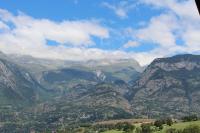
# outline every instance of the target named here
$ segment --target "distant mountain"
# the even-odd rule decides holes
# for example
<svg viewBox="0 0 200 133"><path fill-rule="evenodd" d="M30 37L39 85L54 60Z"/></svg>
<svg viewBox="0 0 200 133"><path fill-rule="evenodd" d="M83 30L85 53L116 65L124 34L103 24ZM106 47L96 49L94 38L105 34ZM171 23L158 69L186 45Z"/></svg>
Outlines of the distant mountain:
<svg viewBox="0 0 200 133"><path fill-rule="evenodd" d="M116 82L114 81L122 80L127 83L131 83L138 79L140 72L136 71L133 67L125 66L117 66L117 63L116 66L96 66L97 67L81 66L82 65L71 67L62 68L60 69L43 71L39 80L40 83L50 89L61 89L61 90L70 88L79 84L86 84L91 83L95 84L103 82L112 83Z"/></svg>
<svg viewBox="0 0 200 133"><path fill-rule="evenodd" d="M101 60L96 60L82 61L78 62L76 61L54 60L34 58L34 57L23 55L7 55L0 52L0 59L2 59L13 64L17 64L15 65L22 70L19 71L24 71L28 72L33 79L41 86L49 90L57 91L66 92L70 89L80 84L85 85L90 84L94 85L100 83L118 83L119 81L129 83L133 83L139 76L142 69L138 63L135 60L131 59L107 60L109 59ZM58 96L60 97L60 93Z"/></svg>
<svg viewBox="0 0 200 133"><path fill-rule="evenodd" d="M114 82L117 80L122 80L128 83L132 84L136 80L137 80L143 70L143 68L133 59L110 59L112 60L105 59L99 60L79 61L57 60L44 59L36 58L30 56L22 55L10 55L0 54L0 58L2 58L9 61L14 63L22 67L32 74L32 76L42 85L46 88L49 89L61 90L70 88L77 85L81 83L82 84L90 82L96 83L105 82L110 82L108 83Z"/></svg>
<svg viewBox="0 0 200 133"><path fill-rule="evenodd" d="M190 113L198 113L199 115L200 109L200 55L178 55L173 57L167 58L155 59L146 69L141 75L141 77L133 88L129 94L131 98L133 113L134 111L135 115L142 116L154 117L161 116L167 116L172 115L176 117L186 115Z"/></svg>
<svg viewBox="0 0 200 133"><path fill-rule="evenodd" d="M30 73L26 71L22 68L15 64L10 62L3 59L0 59L0 105L21 105L27 103L33 103L39 100L40 97L44 91L44 90L38 83L31 75Z"/></svg>
<svg viewBox="0 0 200 133"><path fill-rule="evenodd" d="M56 70L48 71L43 72L41 79L40 78L40 83L50 89L59 89L63 90L64 89L66 90L75 86L79 84L89 84L87 83L93 84L91 83L96 84L102 82L113 82L118 79L117 77L113 77L112 74L113 73L106 73L99 70L94 71L85 69L77 68L63 68L65 69L60 69Z"/></svg>
<svg viewBox="0 0 200 133"><path fill-rule="evenodd" d="M128 83L129 82L135 81L139 76L143 69L139 64L138 62L132 59L121 59L117 60L106 60L88 61L87 63L87 67L94 70L99 70L103 72L110 73L115 77L119 79L123 80Z"/></svg>
<svg viewBox="0 0 200 133"><path fill-rule="evenodd" d="M138 62L133 59L103 59L99 60L92 60L86 61L83 65L87 67L93 68L97 68L106 67L110 69L119 69L125 67L131 67L135 69L136 71L141 72L143 70L141 66L140 66Z"/></svg>

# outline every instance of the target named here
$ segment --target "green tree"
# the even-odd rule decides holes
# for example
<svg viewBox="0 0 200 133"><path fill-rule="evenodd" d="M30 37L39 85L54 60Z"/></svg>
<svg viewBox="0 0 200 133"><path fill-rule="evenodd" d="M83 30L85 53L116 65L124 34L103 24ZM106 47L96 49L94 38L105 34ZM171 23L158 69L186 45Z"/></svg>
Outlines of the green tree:
<svg viewBox="0 0 200 133"><path fill-rule="evenodd" d="M170 118L168 118L166 119L166 123L168 126L172 126L173 122L174 121Z"/></svg>
<svg viewBox="0 0 200 133"><path fill-rule="evenodd" d="M142 131L141 133L152 133L151 124L143 124L141 125Z"/></svg>
<svg viewBox="0 0 200 133"><path fill-rule="evenodd" d="M163 129L163 120L157 120L154 122L154 126L158 127L160 130Z"/></svg>
<svg viewBox="0 0 200 133"><path fill-rule="evenodd" d="M191 116L186 116L181 119L186 122L189 121L197 121L198 120L198 116L196 115L189 115Z"/></svg>

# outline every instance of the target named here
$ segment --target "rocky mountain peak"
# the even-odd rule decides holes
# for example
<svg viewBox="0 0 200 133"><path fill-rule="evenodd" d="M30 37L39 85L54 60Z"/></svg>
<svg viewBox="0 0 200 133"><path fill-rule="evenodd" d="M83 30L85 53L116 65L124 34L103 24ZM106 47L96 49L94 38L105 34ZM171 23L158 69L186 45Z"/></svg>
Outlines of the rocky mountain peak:
<svg viewBox="0 0 200 133"><path fill-rule="evenodd" d="M154 60L150 66L151 68L153 67L162 69L166 71L170 71L182 69L191 70L195 68L195 67L198 68L200 67L200 56L198 55L194 55L186 54L184 55L180 55L174 56L170 58L159 58Z"/></svg>
<svg viewBox="0 0 200 133"><path fill-rule="evenodd" d="M162 112L174 114L182 116L181 112L182 113L195 112L198 110L200 110L198 100L198 96L200 93L200 82L199 84L200 78L200 55L178 55L172 57L166 58L162 58L154 60L146 69L141 75L140 79L139 79L134 87L133 92L133 107L137 107L134 112L140 113L148 108L153 116L158 115ZM150 115L149 114L142 112L146 115ZM169 112L164 111L168 110Z"/></svg>

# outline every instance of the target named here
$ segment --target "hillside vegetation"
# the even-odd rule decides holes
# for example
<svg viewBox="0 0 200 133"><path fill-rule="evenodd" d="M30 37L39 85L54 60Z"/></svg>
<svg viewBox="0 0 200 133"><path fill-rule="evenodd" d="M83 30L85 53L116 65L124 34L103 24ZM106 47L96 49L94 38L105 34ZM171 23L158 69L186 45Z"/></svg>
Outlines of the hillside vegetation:
<svg viewBox="0 0 200 133"><path fill-rule="evenodd" d="M185 128L194 127L194 126L198 126L199 128L200 129L200 121L194 121L190 122L181 122L175 123L171 126L164 125L163 129L159 131L152 131L148 133L179 133L179 132L178 132L174 131L174 129L183 131ZM104 133L124 133L126 132L115 130L111 130L103 132ZM130 133L140 133L136 131L136 129L132 132ZM189 133L200 133L200 131L199 129L199 132L186 132ZM136 125L136 128L140 126ZM181 131L180 133L181 133L182 133Z"/></svg>

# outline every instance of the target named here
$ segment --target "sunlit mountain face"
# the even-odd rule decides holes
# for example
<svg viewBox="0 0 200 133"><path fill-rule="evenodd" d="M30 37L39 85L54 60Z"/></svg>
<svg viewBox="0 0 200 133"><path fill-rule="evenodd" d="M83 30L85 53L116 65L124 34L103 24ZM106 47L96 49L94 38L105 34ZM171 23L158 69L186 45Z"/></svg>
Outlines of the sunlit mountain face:
<svg viewBox="0 0 200 133"><path fill-rule="evenodd" d="M130 133L134 132L141 133L194 133L198 132L200 105L200 31L200 17L194 0L170 0L166 1L152 0L112 0L108 1L104 0L53 0L49 1L45 0L41 1L33 0L28 1L24 0L16 0L14 1L2 1L0 4L0 132L3 133L38 133L60 132L63 133L89 133L120 132Z"/></svg>

